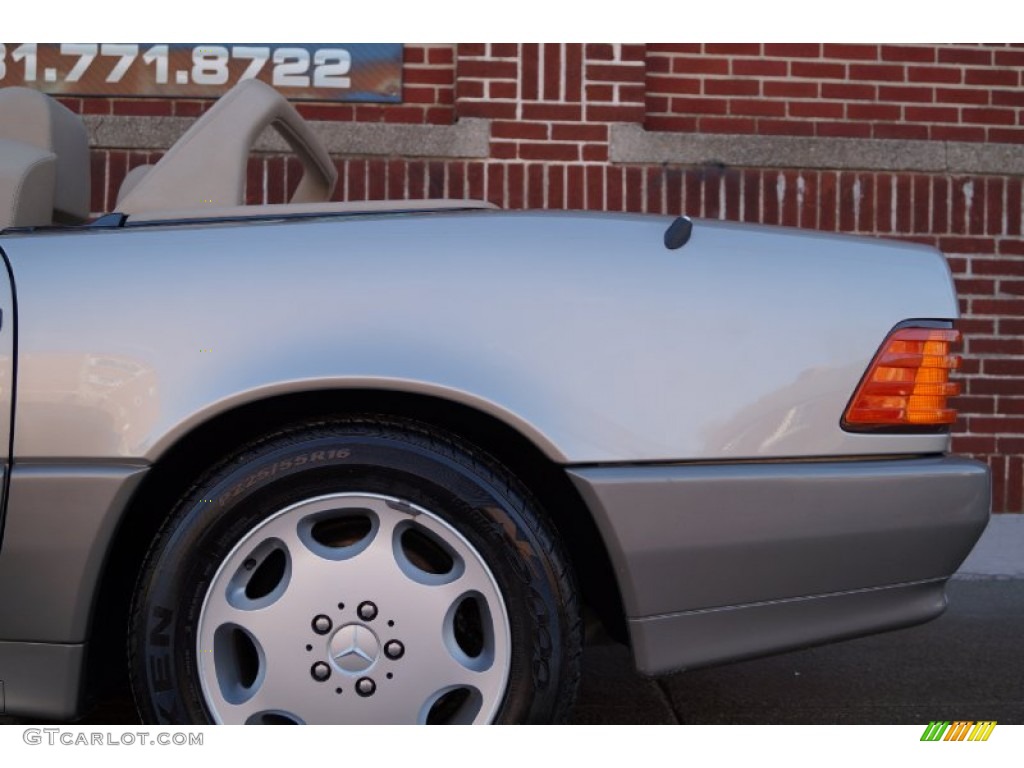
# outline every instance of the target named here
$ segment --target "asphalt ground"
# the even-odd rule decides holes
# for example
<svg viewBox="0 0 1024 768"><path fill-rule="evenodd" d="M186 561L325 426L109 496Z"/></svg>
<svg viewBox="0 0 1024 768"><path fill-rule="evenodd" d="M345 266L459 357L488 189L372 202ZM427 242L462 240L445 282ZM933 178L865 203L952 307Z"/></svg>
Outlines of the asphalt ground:
<svg viewBox="0 0 1024 768"><path fill-rule="evenodd" d="M573 722L593 724L926 724L932 720L995 720L1002 724L1024 724L1024 663L1020 648L1024 633L1024 579L990 578L957 578L948 584L950 607L940 618L921 626L791 653L672 675L652 680L635 674L626 648L610 645L587 649L583 684Z"/></svg>
<svg viewBox="0 0 1024 768"><path fill-rule="evenodd" d="M611 643L594 645L585 650L583 681L572 723L591 724L926 724L932 720L994 720L1002 724L1024 724L1024 661L1019 650L1024 636L1024 516L996 518L977 548L948 586L950 606L940 618L921 626L785 654L651 679L636 674L627 647ZM103 700L79 725L127 725L139 723L128 691L118 691ZM25 723L29 721L0 718L0 723Z"/></svg>

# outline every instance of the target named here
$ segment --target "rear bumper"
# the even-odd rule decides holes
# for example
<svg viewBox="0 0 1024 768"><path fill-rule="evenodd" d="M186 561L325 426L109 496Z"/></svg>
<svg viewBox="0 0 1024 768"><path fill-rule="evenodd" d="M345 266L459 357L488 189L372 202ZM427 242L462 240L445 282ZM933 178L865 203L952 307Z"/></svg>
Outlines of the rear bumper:
<svg viewBox="0 0 1024 768"><path fill-rule="evenodd" d="M918 623L940 615L945 605L943 585L968 554L989 521L990 484L987 466L952 456L894 460L586 468L569 472L594 515L614 564L628 618L637 667L650 674L788 649Z"/></svg>

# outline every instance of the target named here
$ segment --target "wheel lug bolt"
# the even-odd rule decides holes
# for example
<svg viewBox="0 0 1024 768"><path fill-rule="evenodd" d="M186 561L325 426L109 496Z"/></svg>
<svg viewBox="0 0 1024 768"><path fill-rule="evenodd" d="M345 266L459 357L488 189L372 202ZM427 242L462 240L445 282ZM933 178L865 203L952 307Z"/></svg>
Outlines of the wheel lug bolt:
<svg viewBox="0 0 1024 768"><path fill-rule="evenodd" d="M357 609L358 616L365 621L371 621L378 615L378 610L374 603L369 601L365 601L359 605Z"/></svg>
<svg viewBox="0 0 1024 768"><path fill-rule="evenodd" d="M330 631L332 627L332 621L327 615L316 615L312 621L312 628L317 634L324 635Z"/></svg>
<svg viewBox="0 0 1024 768"><path fill-rule="evenodd" d="M325 681L329 678L331 673L328 665L324 662L320 661L313 664L311 668L311 674L314 680L321 682Z"/></svg>
<svg viewBox="0 0 1024 768"><path fill-rule="evenodd" d="M404 654L404 646L399 640L389 640L384 647L384 654L390 659L395 660L401 658Z"/></svg>
<svg viewBox="0 0 1024 768"><path fill-rule="evenodd" d="M366 677L358 679L355 686L357 694L363 697L367 697L373 695L376 689L376 685L373 679Z"/></svg>

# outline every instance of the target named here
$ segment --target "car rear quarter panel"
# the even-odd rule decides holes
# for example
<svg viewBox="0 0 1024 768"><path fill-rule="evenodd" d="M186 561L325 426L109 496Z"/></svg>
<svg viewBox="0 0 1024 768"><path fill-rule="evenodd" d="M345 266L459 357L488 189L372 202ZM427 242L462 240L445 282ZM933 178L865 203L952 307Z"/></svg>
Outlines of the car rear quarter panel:
<svg viewBox="0 0 1024 768"><path fill-rule="evenodd" d="M341 409L345 387L408 391L450 399L493 415L531 439L553 461L583 470L589 465L938 453L948 445L945 435L852 435L839 429L841 412L884 336L903 320L954 318L957 308L946 266L938 252L920 247L699 221L687 246L668 251L661 240L669 219L632 215L468 213L350 216L315 221L161 226L4 236L0 244L12 264L18 308L17 373L10 511L0 568L0 583L32 585L0 600L1 651L0 675L17 710L65 717L75 707L81 679L65 669L80 669L98 572L122 511L149 466L192 430L227 410L274 395L316 390L338 390ZM676 655L659 661L658 641L676 631L674 622L668 634L636 631L644 666L681 663Z"/></svg>
<svg viewBox="0 0 1024 768"><path fill-rule="evenodd" d="M172 226L12 237L2 243L13 265L19 306L19 380L14 450L20 460L155 460L186 431L227 408L279 393L328 388L375 387L435 394L479 408L512 425L559 463L587 463L770 458L937 452L947 447L945 436L849 434L839 429L840 414L879 344L893 326L909 318L954 318L957 306L945 262L930 248L786 230L698 221L686 247L668 251L661 240L669 219L620 215L477 213L353 216L321 221Z"/></svg>

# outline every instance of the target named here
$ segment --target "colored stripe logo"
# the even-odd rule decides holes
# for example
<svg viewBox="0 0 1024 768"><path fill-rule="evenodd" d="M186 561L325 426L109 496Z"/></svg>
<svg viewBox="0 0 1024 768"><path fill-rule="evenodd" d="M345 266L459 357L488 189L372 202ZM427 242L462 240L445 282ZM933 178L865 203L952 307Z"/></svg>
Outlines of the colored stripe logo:
<svg viewBox="0 0 1024 768"><path fill-rule="evenodd" d="M920 741L987 741L998 722L995 721L930 721L921 737Z"/></svg>

